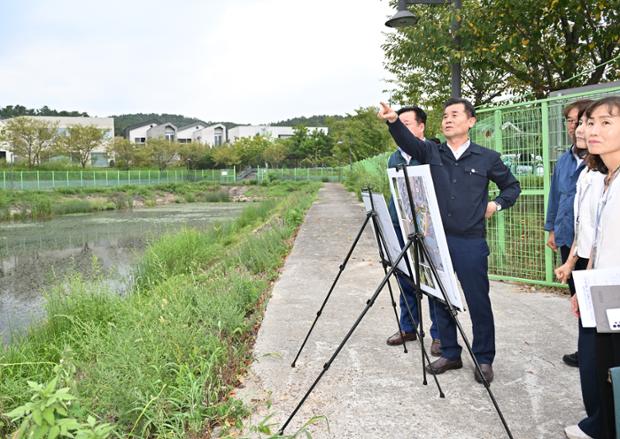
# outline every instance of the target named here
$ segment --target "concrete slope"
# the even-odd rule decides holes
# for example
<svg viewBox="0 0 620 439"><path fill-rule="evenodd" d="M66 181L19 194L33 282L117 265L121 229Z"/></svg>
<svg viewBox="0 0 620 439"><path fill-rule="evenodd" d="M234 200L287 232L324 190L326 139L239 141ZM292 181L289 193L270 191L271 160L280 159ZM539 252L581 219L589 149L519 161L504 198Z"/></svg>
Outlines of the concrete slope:
<svg viewBox="0 0 620 439"><path fill-rule="evenodd" d="M383 276L373 235L369 227L356 249L294 369L290 365L365 217L363 206L338 184L326 184L320 192L318 201L310 209L281 275L274 288L255 348L255 361L239 395L255 410L247 425L255 425L271 413L271 422L279 426L287 419L360 314ZM313 416L325 415L330 423L319 423L310 428L313 438L448 438L471 439L508 437L484 387L474 381L472 361L463 353L464 368L438 376L447 398L441 399L431 376L426 386L422 384L421 353L419 343L409 344L409 353L405 354L402 348L387 346L384 340L396 330L394 313L386 287L285 432L292 433ZM496 323L497 356L494 367L496 378L491 387L515 438L562 438L564 426L576 422L584 415L577 369L564 366L560 357L576 348L577 321L571 316L567 298L493 281L491 291ZM465 312L459 318L471 338L470 322Z"/></svg>

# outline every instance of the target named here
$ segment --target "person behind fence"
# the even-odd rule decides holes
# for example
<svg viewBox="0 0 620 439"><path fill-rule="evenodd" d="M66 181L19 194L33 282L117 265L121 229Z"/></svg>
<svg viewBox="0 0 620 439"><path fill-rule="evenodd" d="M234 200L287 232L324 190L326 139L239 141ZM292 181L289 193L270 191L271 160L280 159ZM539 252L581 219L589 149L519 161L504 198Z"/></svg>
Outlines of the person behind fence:
<svg viewBox="0 0 620 439"><path fill-rule="evenodd" d="M611 96L599 100L590 105L586 111L586 139L591 156L590 165L605 175L603 191L597 207L594 242L590 258L589 269L616 269L620 272L620 228L617 223L620 216L620 182L618 176L620 172L620 96ZM620 333L595 333L594 361L596 373L596 385L600 402L600 418L598 436L591 436L580 429L575 430L568 426L565 432L569 439L612 439L617 437L614 401L613 389L610 380L610 368L620 367ZM575 295L572 299L573 308L578 316L578 304Z"/></svg>
<svg viewBox="0 0 620 439"><path fill-rule="evenodd" d="M605 175L587 165L580 174L577 183L574 204L574 239L566 262L555 270L556 277L565 284L571 277L573 271L587 269L593 243L597 210L599 201L602 195ZM596 382L595 349L595 328L584 328L579 318L578 346L579 360L578 365L579 369L582 397L587 416L576 425L566 427L565 432L568 437L599 437L601 408ZM578 112L578 125L575 131L574 144L579 148L587 147L585 132L587 119L584 108ZM586 163L590 163L591 158L588 154L584 159Z"/></svg>
<svg viewBox="0 0 620 439"><path fill-rule="evenodd" d="M500 154L469 141L469 131L476 123L475 109L468 100L453 97L444 104L442 130L447 142L439 145L417 138L400 121L396 112L383 102L378 116L388 123L389 130L399 147L423 164L429 164L450 254L456 274L461 284L471 317L473 329L473 352L486 381L490 383L494 377L492 365L495 357L495 340L493 315L489 294L488 261L489 249L485 238L486 232L485 220L493 216L497 211L511 207L516 201L520 193L520 184L500 158ZM438 303L435 310L441 343L442 356L426 367L430 374L439 374L462 367L461 348L457 341L456 324L447 307ZM495 182L501 191L493 201L488 201L488 190L489 180ZM474 377L477 382L484 382L475 370Z"/></svg>
<svg viewBox="0 0 620 439"><path fill-rule="evenodd" d="M387 339L387 344L391 346L401 345L406 341L416 340L416 329L418 325L418 308L414 287L404 276L397 274L401 292L400 299L400 328L402 332L398 331ZM398 117L407 128L417 137L424 139L425 128L427 117L426 113L418 106L406 106L397 111ZM431 321L430 333L432 338L431 349L431 355L441 356L439 333L435 320L435 302L429 295L429 310ZM415 165L420 164L409 155L399 148L390 155L388 162L388 168L395 168L400 165ZM404 247L404 241L397 214L393 196L388 207L392 222L401 246Z"/></svg>
<svg viewBox="0 0 620 439"><path fill-rule="evenodd" d="M572 143L569 149L557 160L552 177L548 201L547 215L544 230L548 232L547 246L557 253L559 247L562 264L567 261L574 236L574 214L573 214L577 180L585 165L584 158L587 153L586 145L579 146L575 141L574 136L578 121L578 113L586 108L591 101L587 99L570 103L563 110L568 136ZM568 366L578 367L578 350L576 352L564 355L563 360ZM575 293L573 281L570 277L568 283L571 296Z"/></svg>

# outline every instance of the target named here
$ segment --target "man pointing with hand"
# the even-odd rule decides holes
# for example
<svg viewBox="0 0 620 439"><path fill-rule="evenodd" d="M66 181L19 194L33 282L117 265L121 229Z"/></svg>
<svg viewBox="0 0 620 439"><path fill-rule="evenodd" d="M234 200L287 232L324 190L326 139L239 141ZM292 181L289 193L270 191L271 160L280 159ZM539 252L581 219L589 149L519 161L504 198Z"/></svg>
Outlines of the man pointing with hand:
<svg viewBox="0 0 620 439"><path fill-rule="evenodd" d="M488 262L489 249L485 238L486 232L485 221L498 211L513 206L521 192L519 183L500 158L500 154L471 142L469 138L469 131L476 123L475 110L471 103L464 99L452 98L445 102L441 129L447 141L440 145L417 138L400 121L396 112L383 102L377 116L388 123L390 133L401 149L422 164L429 164L452 262L468 305L473 327L473 352L488 383L494 378L492 366L495 354L494 320L489 295ZM445 305L436 304L436 315L442 347L442 356L427 367L427 371L432 374L441 374L448 370L462 368L461 349L457 341L456 325ZM493 201L488 201L488 181L492 181L501 189L499 194ZM482 382L476 371L475 381Z"/></svg>

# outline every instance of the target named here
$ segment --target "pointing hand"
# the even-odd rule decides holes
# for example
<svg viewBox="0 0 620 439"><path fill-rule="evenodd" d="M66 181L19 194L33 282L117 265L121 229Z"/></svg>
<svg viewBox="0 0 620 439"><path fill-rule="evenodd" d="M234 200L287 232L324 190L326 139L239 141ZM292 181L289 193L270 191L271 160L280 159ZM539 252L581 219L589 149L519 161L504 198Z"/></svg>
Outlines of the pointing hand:
<svg viewBox="0 0 620 439"><path fill-rule="evenodd" d="M381 102L379 111L377 115L380 119L385 120L391 123L395 122L398 118L398 116L396 112L387 104L383 102Z"/></svg>

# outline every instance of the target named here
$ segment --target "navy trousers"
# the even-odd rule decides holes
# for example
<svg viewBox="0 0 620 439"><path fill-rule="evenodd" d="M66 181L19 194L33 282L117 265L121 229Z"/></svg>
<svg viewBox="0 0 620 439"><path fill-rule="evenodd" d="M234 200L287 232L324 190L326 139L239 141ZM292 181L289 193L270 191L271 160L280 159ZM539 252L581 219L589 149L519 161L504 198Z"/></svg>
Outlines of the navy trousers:
<svg viewBox="0 0 620 439"><path fill-rule="evenodd" d="M447 236L448 246L454 269L462 287L472 321L473 331L473 337L472 350L479 364L492 364L495 356L495 345L494 322L489 294L488 263L489 248L484 238L467 238L451 236ZM440 337L442 345L442 356L451 360L459 359L462 349L457 340L457 330L456 325L446 306L438 303L435 308Z"/></svg>
<svg viewBox="0 0 620 439"><path fill-rule="evenodd" d="M599 394L597 375L596 358L596 328L583 328L580 320L579 329L578 347L579 359L579 369L582 397L587 417L581 420L578 425L582 431L593 438L598 439L601 437L601 400Z"/></svg>
<svg viewBox="0 0 620 439"><path fill-rule="evenodd" d="M401 330L407 333L415 332L414 328L418 328L419 318L417 300L414 287L404 276L397 274L397 278L401 289L400 302L400 322ZM439 339L439 331L436 323L435 306L435 300L429 296L428 301L431 324L430 332L432 339ZM393 224L402 249L404 246L404 242L399 224L394 222ZM408 305L414 320L411 319L407 305ZM412 271L414 266L410 264Z"/></svg>

